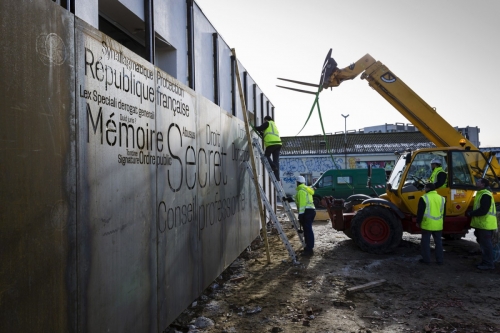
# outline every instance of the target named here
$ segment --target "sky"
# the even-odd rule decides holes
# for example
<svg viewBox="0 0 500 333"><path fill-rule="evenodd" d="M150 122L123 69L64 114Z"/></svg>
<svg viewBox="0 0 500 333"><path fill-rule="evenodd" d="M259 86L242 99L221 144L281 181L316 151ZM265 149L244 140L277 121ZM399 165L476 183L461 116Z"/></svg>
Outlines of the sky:
<svg viewBox="0 0 500 333"><path fill-rule="evenodd" d="M479 128L480 147L500 147L499 123L500 117L500 1L496 0L341 0L195 0L224 41L235 50L239 61L275 107L275 120L282 136L296 136L305 124L314 101L315 96L275 87L279 85L315 91L314 87L301 86L278 80L278 77L318 84L323 63L330 48L339 68L346 67L368 53L386 66L453 126ZM326 133L357 130L370 126L409 122L382 97L358 77L336 88L325 90L320 94L319 102ZM317 108L300 135L314 135L322 133Z"/></svg>

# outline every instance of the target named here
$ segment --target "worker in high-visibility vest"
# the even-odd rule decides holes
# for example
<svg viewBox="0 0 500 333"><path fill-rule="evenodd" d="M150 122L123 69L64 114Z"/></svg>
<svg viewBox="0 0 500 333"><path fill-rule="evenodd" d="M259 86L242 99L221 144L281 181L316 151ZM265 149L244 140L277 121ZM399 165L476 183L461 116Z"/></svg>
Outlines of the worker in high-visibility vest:
<svg viewBox="0 0 500 333"><path fill-rule="evenodd" d="M447 174L442 167L442 162L440 158L434 158L431 162L432 173L429 179L430 182L434 183L436 189L440 188L448 186L447 185Z"/></svg>
<svg viewBox="0 0 500 333"><path fill-rule="evenodd" d="M422 259L418 262L426 264L430 264L430 238L432 234L435 246L435 257L438 265L443 265L443 250L442 239L443 221L445 209L445 199L436 192L434 183L426 183L424 189L426 193L419 200L417 214L417 226L421 228L422 232L421 237L421 251Z"/></svg>
<svg viewBox="0 0 500 333"><path fill-rule="evenodd" d="M267 158L277 180L280 181L279 166L279 157L282 144L278 129L276 125L271 116L268 115L264 117L264 123L254 129L262 134L264 142L265 150L264 154Z"/></svg>
<svg viewBox="0 0 500 333"><path fill-rule="evenodd" d="M482 270L487 270L494 269L494 255L492 238L495 232L498 232L498 224L496 216L496 208L494 199L489 189L489 181L484 178L479 178L476 183L478 190L475 197L472 211L468 211L465 215L472 217L471 223L471 227L475 228L474 234L480 246L482 253L482 260L476 267Z"/></svg>
<svg viewBox="0 0 500 333"><path fill-rule="evenodd" d="M309 256L313 255L314 241L314 235L313 231L312 226L316 213L314 204L313 199L314 189L310 187L305 185L305 177L299 175L296 179L297 186L296 190L297 192L294 199L297 207L299 220L304 232L304 238L306 245L301 255L305 256Z"/></svg>

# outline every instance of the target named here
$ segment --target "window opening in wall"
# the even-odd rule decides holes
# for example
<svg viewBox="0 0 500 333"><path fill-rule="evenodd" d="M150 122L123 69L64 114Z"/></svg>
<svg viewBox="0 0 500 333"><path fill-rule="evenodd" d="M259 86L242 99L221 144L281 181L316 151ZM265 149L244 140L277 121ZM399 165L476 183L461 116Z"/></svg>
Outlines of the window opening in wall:
<svg viewBox="0 0 500 333"><path fill-rule="evenodd" d="M157 35L156 37L155 44L156 48L155 53L155 61L156 61L155 65L173 77L178 79L177 72L177 50L169 43L164 39Z"/></svg>
<svg viewBox="0 0 500 333"><path fill-rule="evenodd" d="M236 66L237 66L235 57L231 55L231 103L231 107L232 115L236 117L236 93L237 95L236 86Z"/></svg>
<svg viewBox="0 0 500 333"><path fill-rule="evenodd" d="M187 32L186 30L187 36L187 65L188 63L187 70L187 81L188 85L191 89L196 90L195 83L195 56L194 33L194 13L193 4L194 4L193 0L187 0Z"/></svg>
<svg viewBox="0 0 500 333"><path fill-rule="evenodd" d="M111 22L102 16L100 14L99 19L99 30L127 48L141 57L146 58L146 50L145 46L132 37L130 32L126 31L127 30L116 22ZM139 32L143 38L144 31L138 31Z"/></svg>
<svg viewBox="0 0 500 333"><path fill-rule="evenodd" d="M214 100L213 100L215 104L220 105L220 90L219 67L219 37L217 33L213 33L213 82Z"/></svg>
<svg viewBox="0 0 500 333"><path fill-rule="evenodd" d="M75 0L51 0L54 2L74 14L75 12L74 7L75 9Z"/></svg>
<svg viewBox="0 0 500 333"><path fill-rule="evenodd" d="M262 123L263 120L265 115L264 114L264 94L262 93L260 93L260 121L261 119L260 123Z"/></svg>
<svg viewBox="0 0 500 333"><path fill-rule="evenodd" d="M245 104L248 110L248 89L247 85L248 77L248 73L249 72L245 71L243 73L243 93Z"/></svg>
<svg viewBox="0 0 500 333"><path fill-rule="evenodd" d="M252 94L253 99L253 103L254 119L254 125L256 125L260 123L259 118L258 120L257 105L257 86L254 82L253 87L253 96Z"/></svg>

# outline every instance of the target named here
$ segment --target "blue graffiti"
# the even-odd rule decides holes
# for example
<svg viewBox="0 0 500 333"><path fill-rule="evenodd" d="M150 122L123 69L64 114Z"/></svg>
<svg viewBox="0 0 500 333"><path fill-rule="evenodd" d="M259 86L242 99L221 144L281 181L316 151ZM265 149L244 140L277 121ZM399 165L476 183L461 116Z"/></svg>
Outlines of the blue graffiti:
<svg viewBox="0 0 500 333"><path fill-rule="evenodd" d="M287 158L285 159L280 159L280 170L284 172L288 172L295 173L293 172L303 173L307 171L307 170L303 163L303 159L297 158Z"/></svg>
<svg viewBox="0 0 500 333"><path fill-rule="evenodd" d="M335 168L338 169L342 169L342 165L344 165L344 160L341 158L335 158L334 160Z"/></svg>
<svg viewBox="0 0 500 333"><path fill-rule="evenodd" d="M307 167L310 172L323 172L327 170L331 169L335 167L334 163L331 158L321 157L323 158L316 158L308 159L305 163Z"/></svg>
<svg viewBox="0 0 500 333"><path fill-rule="evenodd" d="M330 169L341 169L344 161L342 158L333 158L333 162L331 157L314 157L310 158L284 158L280 159L280 169L285 176L287 172L291 174L298 173L311 173L316 172L321 173L326 171Z"/></svg>
<svg viewBox="0 0 500 333"><path fill-rule="evenodd" d="M295 184L296 177L293 172L284 172L282 176L281 175L281 180L282 182L291 184Z"/></svg>

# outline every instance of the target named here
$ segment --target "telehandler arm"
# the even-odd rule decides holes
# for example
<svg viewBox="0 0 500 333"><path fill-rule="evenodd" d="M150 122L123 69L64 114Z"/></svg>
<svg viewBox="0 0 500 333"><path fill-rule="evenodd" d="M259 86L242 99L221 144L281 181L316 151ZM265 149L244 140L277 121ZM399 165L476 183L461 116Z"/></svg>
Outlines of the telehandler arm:
<svg viewBox="0 0 500 333"><path fill-rule="evenodd" d="M370 86L375 90L383 97L414 125L432 142L438 147L447 147L458 146L461 140L465 140L465 145L473 149L478 149L470 141L465 138L437 113L435 109L430 106L422 99L398 77L379 61L377 61L368 54L367 54L353 64L345 68L341 69L336 68L330 77L326 78L323 84L323 88L336 87L340 85L343 81L352 79L361 74L361 79L367 80Z"/></svg>

